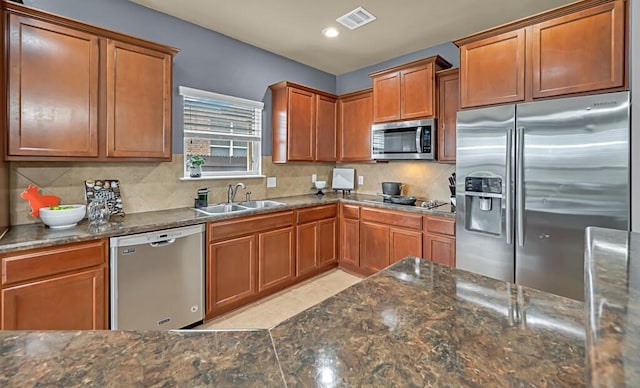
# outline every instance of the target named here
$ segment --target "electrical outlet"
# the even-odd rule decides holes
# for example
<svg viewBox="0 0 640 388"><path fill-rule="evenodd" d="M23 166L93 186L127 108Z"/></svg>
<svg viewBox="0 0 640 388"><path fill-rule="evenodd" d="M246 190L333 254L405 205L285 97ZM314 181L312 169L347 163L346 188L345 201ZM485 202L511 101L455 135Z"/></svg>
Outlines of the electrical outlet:
<svg viewBox="0 0 640 388"><path fill-rule="evenodd" d="M311 179L312 183L315 183L317 180L317 174L313 173L315 174L312 174L312 178Z"/></svg>
<svg viewBox="0 0 640 388"><path fill-rule="evenodd" d="M363 185L364 183L364 176L360 175L358 177L358 185Z"/></svg>
<svg viewBox="0 0 640 388"><path fill-rule="evenodd" d="M267 177L267 188L275 188L276 186L276 177Z"/></svg>

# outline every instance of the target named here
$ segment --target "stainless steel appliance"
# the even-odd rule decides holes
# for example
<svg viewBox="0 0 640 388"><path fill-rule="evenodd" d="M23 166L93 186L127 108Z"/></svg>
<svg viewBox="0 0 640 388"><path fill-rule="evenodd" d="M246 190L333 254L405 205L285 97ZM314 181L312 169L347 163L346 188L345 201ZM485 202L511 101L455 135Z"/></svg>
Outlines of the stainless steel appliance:
<svg viewBox="0 0 640 388"><path fill-rule="evenodd" d="M111 329L152 330L178 329L202 321L204 314L204 225L196 225L172 229L112 238L110 239L111 251L110 259L111 271Z"/></svg>
<svg viewBox="0 0 640 388"><path fill-rule="evenodd" d="M372 158L383 160L422 159L434 159L435 154L436 134L436 128L434 120L430 119L420 120L386 123L372 125Z"/></svg>
<svg viewBox="0 0 640 388"><path fill-rule="evenodd" d="M457 118L457 142L456 195L457 208L456 267L507 281L576 299L583 300L583 253L585 228L590 225L628 230L629 198L629 93L619 92L486 108L459 112Z"/></svg>

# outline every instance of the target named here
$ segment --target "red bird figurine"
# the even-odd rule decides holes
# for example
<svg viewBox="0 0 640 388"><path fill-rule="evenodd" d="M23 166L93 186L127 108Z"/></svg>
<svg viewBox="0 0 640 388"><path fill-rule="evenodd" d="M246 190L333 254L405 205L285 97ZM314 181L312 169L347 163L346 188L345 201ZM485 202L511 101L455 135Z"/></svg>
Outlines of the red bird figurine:
<svg viewBox="0 0 640 388"><path fill-rule="evenodd" d="M38 217L40 208L51 206L55 206L59 205L60 201L60 197L53 195L42 195L38 193L39 189L36 185L30 185L21 193L20 197L28 201L31 208L32 209L30 213L31 216Z"/></svg>

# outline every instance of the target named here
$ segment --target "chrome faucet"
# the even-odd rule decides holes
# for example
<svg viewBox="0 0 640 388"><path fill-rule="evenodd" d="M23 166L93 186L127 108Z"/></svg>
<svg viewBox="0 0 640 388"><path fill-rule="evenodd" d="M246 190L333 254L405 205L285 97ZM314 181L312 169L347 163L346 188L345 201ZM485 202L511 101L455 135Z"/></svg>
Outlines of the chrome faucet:
<svg viewBox="0 0 640 388"><path fill-rule="evenodd" d="M235 190L234 187L230 184L228 187L228 203L232 203L234 200L238 190L238 188L245 188L245 185L242 183L237 183L235 186Z"/></svg>

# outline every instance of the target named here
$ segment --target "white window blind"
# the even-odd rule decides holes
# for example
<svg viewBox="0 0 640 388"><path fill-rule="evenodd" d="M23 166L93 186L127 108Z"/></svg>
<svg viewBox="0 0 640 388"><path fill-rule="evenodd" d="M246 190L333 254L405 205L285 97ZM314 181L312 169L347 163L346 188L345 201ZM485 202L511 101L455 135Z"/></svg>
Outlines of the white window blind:
<svg viewBox="0 0 640 388"><path fill-rule="evenodd" d="M261 175L261 161L262 117L263 103L259 102L181 86L179 90L183 98L183 120L185 167L185 178L191 177L190 162L193 156L199 156L205 161L201 168L203 177L223 177Z"/></svg>

